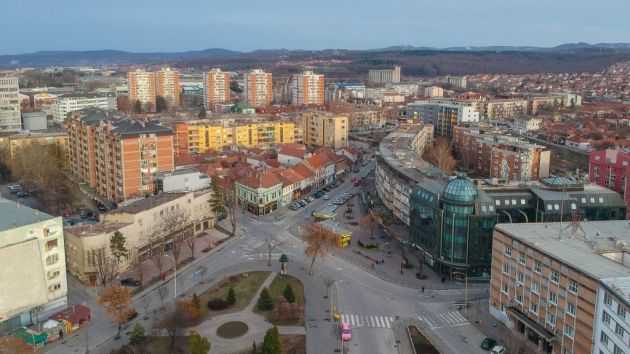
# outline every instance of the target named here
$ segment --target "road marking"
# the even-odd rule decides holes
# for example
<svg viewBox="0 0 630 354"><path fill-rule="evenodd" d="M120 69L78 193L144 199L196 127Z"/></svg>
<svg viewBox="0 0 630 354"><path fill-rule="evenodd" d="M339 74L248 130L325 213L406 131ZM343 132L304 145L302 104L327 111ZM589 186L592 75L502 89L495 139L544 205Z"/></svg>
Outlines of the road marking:
<svg viewBox="0 0 630 354"><path fill-rule="evenodd" d="M375 327L374 317L372 316L370 316L370 321L372 325L372 327Z"/></svg>
<svg viewBox="0 0 630 354"><path fill-rule="evenodd" d="M389 319L386 317L383 318L383 319L386 327L389 328L390 328L390 326Z"/></svg>
<svg viewBox="0 0 630 354"><path fill-rule="evenodd" d="M382 317L378 316L377 315L376 320L377 325L379 328L384 327L384 320L382 324L381 322L381 318Z"/></svg>
<svg viewBox="0 0 630 354"><path fill-rule="evenodd" d="M355 320L354 315L350 315L350 320L352 327L353 327L357 326L355 324Z"/></svg>

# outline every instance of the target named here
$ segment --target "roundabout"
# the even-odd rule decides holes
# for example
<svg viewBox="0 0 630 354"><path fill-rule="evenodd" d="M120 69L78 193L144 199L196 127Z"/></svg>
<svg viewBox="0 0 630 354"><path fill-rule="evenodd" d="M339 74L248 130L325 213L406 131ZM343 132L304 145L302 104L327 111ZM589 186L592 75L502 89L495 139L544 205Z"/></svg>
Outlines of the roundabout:
<svg viewBox="0 0 630 354"><path fill-rule="evenodd" d="M216 331L216 335L222 338L229 339L234 339L242 336L246 334L249 328L247 324L243 322L239 321L231 321L223 324L218 327Z"/></svg>

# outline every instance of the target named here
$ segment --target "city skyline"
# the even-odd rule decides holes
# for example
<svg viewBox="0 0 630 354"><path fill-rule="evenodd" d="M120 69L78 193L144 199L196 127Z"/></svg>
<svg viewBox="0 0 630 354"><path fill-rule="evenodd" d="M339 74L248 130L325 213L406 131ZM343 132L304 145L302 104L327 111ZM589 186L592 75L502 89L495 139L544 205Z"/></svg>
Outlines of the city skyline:
<svg viewBox="0 0 630 354"><path fill-rule="evenodd" d="M612 12L591 12L589 6L563 1L548 3L541 1L513 4L492 0L479 4L461 4L453 0L437 3L398 1L383 8L371 0L358 7L350 3L337 3L327 0L314 4L297 4L284 0L266 4L250 1L238 1L225 4L210 4L194 1L182 5L169 1L138 1L131 5L116 1L104 3L91 3L88 10L75 0L56 4L55 17L48 16L50 8L40 6L32 0L22 1L9 0L3 7L18 16L8 16L0 25L5 34L19 31L19 41L7 41L0 50L0 55L29 53L44 50L87 50L112 49L136 52L171 52L217 48L241 51L279 48L313 50L334 48L345 49L372 49L400 45L424 46L441 48L463 46L492 46L499 45L551 47L565 43L584 42L592 43L611 42L623 42L630 38L630 27L624 25L623 14L630 12L630 3L614 0L609 6L618 10ZM445 19L450 19L447 32L443 30ZM38 18L26 26L27 17Z"/></svg>

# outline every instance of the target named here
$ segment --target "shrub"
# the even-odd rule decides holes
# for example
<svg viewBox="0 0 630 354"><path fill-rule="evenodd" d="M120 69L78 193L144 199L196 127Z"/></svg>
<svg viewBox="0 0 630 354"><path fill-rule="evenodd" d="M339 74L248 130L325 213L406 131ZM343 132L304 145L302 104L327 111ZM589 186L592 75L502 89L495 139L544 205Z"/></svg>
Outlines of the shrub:
<svg viewBox="0 0 630 354"><path fill-rule="evenodd" d="M269 310L273 309L274 305L270 295L267 288L263 288L263 289L258 300L257 305L258 309L263 310Z"/></svg>
<svg viewBox="0 0 630 354"><path fill-rule="evenodd" d="M235 304L236 302L236 295L233 287L232 286L229 290L226 301L230 306Z"/></svg>
<svg viewBox="0 0 630 354"><path fill-rule="evenodd" d="M284 352L283 348L278 329L274 326L267 331L265 335L262 347L262 354L283 354Z"/></svg>
<svg viewBox="0 0 630 354"><path fill-rule="evenodd" d="M222 299L213 299L209 300L207 305L209 309L214 311L218 311L226 309L230 306L228 302Z"/></svg>
<svg viewBox="0 0 630 354"><path fill-rule="evenodd" d="M284 298L290 303L294 303L296 300L294 291L290 284L287 284L287 285L284 290L283 293Z"/></svg>
<svg viewBox="0 0 630 354"><path fill-rule="evenodd" d="M365 249L365 245L359 240L357 242L359 247L363 249Z"/></svg>
<svg viewBox="0 0 630 354"><path fill-rule="evenodd" d="M143 326L139 323L137 323L134 327L131 334L130 338L129 343L133 345L137 345L141 343L145 340L146 336L145 335L145 330Z"/></svg>

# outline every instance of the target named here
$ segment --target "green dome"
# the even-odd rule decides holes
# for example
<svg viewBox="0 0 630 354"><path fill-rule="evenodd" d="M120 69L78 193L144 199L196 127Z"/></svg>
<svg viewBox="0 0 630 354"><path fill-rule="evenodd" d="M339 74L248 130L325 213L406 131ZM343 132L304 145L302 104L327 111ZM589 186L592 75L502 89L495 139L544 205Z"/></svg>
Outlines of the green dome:
<svg viewBox="0 0 630 354"><path fill-rule="evenodd" d="M457 177L449 182L444 189L443 194L443 198L449 200L460 202L474 202L477 198L477 190L473 183L463 175L458 175Z"/></svg>

